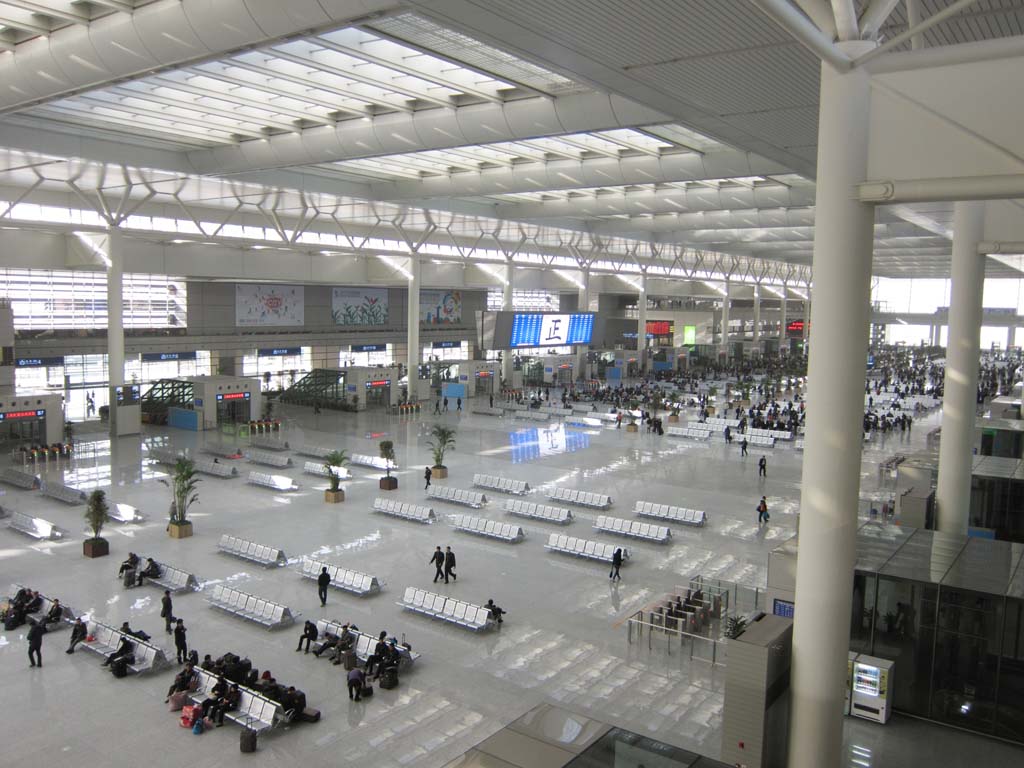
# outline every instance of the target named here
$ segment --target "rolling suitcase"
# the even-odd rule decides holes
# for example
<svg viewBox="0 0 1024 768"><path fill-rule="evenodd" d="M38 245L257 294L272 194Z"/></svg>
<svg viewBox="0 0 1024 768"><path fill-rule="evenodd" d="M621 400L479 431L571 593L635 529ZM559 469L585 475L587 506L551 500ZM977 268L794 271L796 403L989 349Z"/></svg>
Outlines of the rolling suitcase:
<svg viewBox="0 0 1024 768"><path fill-rule="evenodd" d="M243 753L252 753L256 751L257 747L257 731L256 731L244 726L240 734L240 751Z"/></svg>
<svg viewBox="0 0 1024 768"><path fill-rule="evenodd" d="M319 722L321 715L320 711L317 709L306 707L300 715L299 718L302 722L309 723L314 723Z"/></svg>
<svg viewBox="0 0 1024 768"><path fill-rule="evenodd" d="M397 667L389 667L384 669L380 676L379 685L381 689L389 690L397 687L398 683L398 671Z"/></svg>
<svg viewBox="0 0 1024 768"><path fill-rule="evenodd" d="M131 588L135 586L136 576L136 570L129 568L124 572L123 579L123 586L126 588Z"/></svg>

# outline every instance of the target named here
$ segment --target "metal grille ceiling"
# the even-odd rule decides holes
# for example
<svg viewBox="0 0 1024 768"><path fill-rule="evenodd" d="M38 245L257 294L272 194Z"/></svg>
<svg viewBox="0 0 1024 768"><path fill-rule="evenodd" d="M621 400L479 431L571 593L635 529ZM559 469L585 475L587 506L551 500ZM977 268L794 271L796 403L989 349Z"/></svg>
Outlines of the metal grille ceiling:
<svg viewBox="0 0 1024 768"><path fill-rule="evenodd" d="M97 19L119 12L129 13L156 0L1 0L0 5L0 50L10 50L18 43L43 35L48 35L55 30L72 25L87 25Z"/></svg>
<svg viewBox="0 0 1024 768"><path fill-rule="evenodd" d="M412 47L359 28L350 27L238 54L231 57L82 93L29 110L26 114L136 134L142 131L188 146L213 146L231 144L382 113L455 107L538 95L536 91L424 50ZM479 44L472 51L474 59L486 61L488 51L499 61L503 56ZM538 79L545 71L533 66ZM569 83L566 79L551 75L552 80Z"/></svg>

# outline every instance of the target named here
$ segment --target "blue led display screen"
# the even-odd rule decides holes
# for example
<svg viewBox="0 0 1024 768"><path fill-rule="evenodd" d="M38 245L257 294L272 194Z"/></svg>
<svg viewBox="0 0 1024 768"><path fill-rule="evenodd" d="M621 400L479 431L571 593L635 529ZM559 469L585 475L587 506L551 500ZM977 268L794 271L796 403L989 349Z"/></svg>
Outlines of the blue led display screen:
<svg viewBox="0 0 1024 768"><path fill-rule="evenodd" d="M589 344L593 333L594 315L589 313L569 314L525 313L515 313L513 319L511 337L509 346L513 348Z"/></svg>

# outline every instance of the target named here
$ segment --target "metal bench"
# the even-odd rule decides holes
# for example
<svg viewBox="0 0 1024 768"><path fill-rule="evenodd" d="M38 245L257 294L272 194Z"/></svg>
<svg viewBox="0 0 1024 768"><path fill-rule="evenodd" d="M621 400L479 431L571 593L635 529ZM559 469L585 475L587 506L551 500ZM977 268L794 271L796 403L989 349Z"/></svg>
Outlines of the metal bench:
<svg viewBox="0 0 1024 768"><path fill-rule="evenodd" d="M176 593L200 590L199 581L195 575L160 562L156 562L160 570L160 577L145 577L144 580L163 589Z"/></svg>
<svg viewBox="0 0 1024 768"><path fill-rule="evenodd" d="M48 496L64 503L72 505L77 505L84 504L87 498L85 492L79 489L56 482L50 481L46 481L41 484L41 491L43 495Z"/></svg>
<svg viewBox="0 0 1024 768"><path fill-rule="evenodd" d="M230 535L225 534L220 537L217 551L267 566L284 566L287 562L284 552L280 549L262 545Z"/></svg>
<svg viewBox="0 0 1024 768"><path fill-rule="evenodd" d="M373 501L373 511L380 513L415 521L425 523L433 523L436 518L432 508L418 505L405 503L378 497Z"/></svg>
<svg viewBox="0 0 1024 768"><path fill-rule="evenodd" d="M518 516L561 524L566 524L573 521L572 511L567 508L544 505L518 500L509 499L505 501L504 507L506 512Z"/></svg>
<svg viewBox="0 0 1024 768"><path fill-rule="evenodd" d="M804 448L804 440L800 439L794 442L794 446L795 450L803 452Z"/></svg>
<svg viewBox="0 0 1024 768"><path fill-rule="evenodd" d="M709 440L711 435L711 430L704 430L693 427L675 427L671 426L665 429L666 436L679 437L696 440Z"/></svg>
<svg viewBox="0 0 1024 768"><path fill-rule="evenodd" d="M61 604L61 618L59 622L55 624L47 624L47 631L51 632L64 627L69 626L74 622L76 615L74 611L65 604ZM39 593L42 602L40 608L30 615L34 620L48 615L54 604L54 599ZM24 584L13 584L13 594L15 595L22 589L26 588Z"/></svg>
<svg viewBox="0 0 1024 768"><path fill-rule="evenodd" d="M707 518L706 512L687 508L643 501L637 501L633 512L640 516L669 520L688 525L701 526L705 525Z"/></svg>
<svg viewBox="0 0 1024 768"><path fill-rule="evenodd" d="M610 564L616 549L621 549L624 563L629 557L629 551L624 547L552 533L544 548L557 552L600 561Z"/></svg>
<svg viewBox="0 0 1024 768"><path fill-rule="evenodd" d="M503 417L504 411L502 408L485 406L477 406L472 409L471 413L478 415L486 415L490 416Z"/></svg>
<svg viewBox="0 0 1024 768"><path fill-rule="evenodd" d="M549 414L559 416L570 416L573 412L573 408L564 408L557 406L542 406L539 411Z"/></svg>
<svg viewBox="0 0 1024 768"><path fill-rule="evenodd" d="M354 642L352 648L358 660L365 663L373 652L377 641L377 637L349 628L349 634L353 636ZM319 638L323 638L328 634L340 637L345 628L341 622L324 619L320 619L316 623ZM399 670L410 668L421 655L401 645L397 645L396 649L399 655ZM324 644L324 639L319 639L311 644L318 651Z"/></svg>
<svg viewBox="0 0 1024 768"><path fill-rule="evenodd" d="M427 496L431 498L472 507L473 508L481 508L487 501L486 497L481 493L459 489L448 486L442 486L432 485L427 488L426 492Z"/></svg>
<svg viewBox="0 0 1024 768"><path fill-rule="evenodd" d="M221 446L205 446L201 449L201 453L214 456L221 458L225 458L234 460L242 457L242 450L236 446L227 447Z"/></svg>
<svg viewBox="0 0 1024 768"><path fill-rule="evenodd" d="M530 420L540 422L549 422L552 414L544 412L529 410L517 410L514 414L514 419L519 419Z"/></svg>
<svg viewBox="0 0 1024 768"><path fill-rule="evenodd" d="M185 452L170 449L154 448L150 448L148 452L150 458L161 464L173 466L182 458L189 458Z"/></svg>
<svg viewBox="0 0 1024 768"><path fill-rule="evenodd" d="M388 470L388 464L386 460L378 456L374 456L359 454L353 454L349 457L351 465L361 466L384 471ZM391 470L399 469L397 463L393 463L390 467Z"/></svg>
<svg viewBox="0 0 1024 768"><path fill-rule="evenodd" d="M758 447L773 448L775 447L775 438L771 437L755 436L751 436L747 438L750 446Z"/></svg>
<svg viewBox="0 0 1024 768"><path fill-rule="evenodd" d="M130 523L143 522L146 518L134 507L130 505L122 503L114 503L109 510L109 516L111 520L121 523Z"/></svg>
<svg viewBox="0 0 1024 768"><path fill-rule="evenodd" d="M485 518L466 515L454 515L448 518L455 529L469 533L498 539L512 543L521 542L525 537L525 533L521 527L505 523L496 522Z"/></svg>
<svg viewBox="0 0 1024 768"><path fill-rule="evenodd" d="M672 537L669 527L653 525L646 523L601 515L597 518L594 525L595 530L650 540L662 543L667 542Z"/></svg>
<svg viewBox="0 0 1024 768"><path fill-rule="evenodd" d="M297 614L293 614L287 606L260 598L223 585L216 585L207 601L212 607L252 622L260 624L270 629L285 627L293 624Z"/></svg>
<svg viewBox="0 0 1024 768"><path fill-rule="evenodd" d="M168 658L162 649L133 635L123 633L119 630L98 621L90 622L89 634L95 638L92 642L82 641L81 646L102 656L107 657L119 647L122 636L127 637L134 647L133 651L134 661L128 665L128 671L137 674L144 674L161 670L171 665Z"/></svg>
<svg viewBox="0 0 1024 768"><path fill-rule="evenodd" d="M512 494L521 495L528 493L530 489L528 483L524 481L515 480L482 474L474 474L473 479L473 485Z"/></svg>
<svg viewBox="0 0 1024 768"><path fill-rule="evenodd" d="M321 459L325 458L331 453L337 450L337 448L317 446L302 445L293 449L293 452L299 455L304 456Z"/></svg>
<svg viewBox="0 0 1024 768"><path fill-rule="evenodd" d="M288 442L277 439L257 438L251 439L251 444L252 448L276 452L282 452L291 450Z"/></svg>
<svg viewBox="0 0 1024 768"><path fill-rule="evenodd" d="M554 487L548 495L549 499L600 509L607 509L613 504L612 499L609 495L599 494L572 489Z"/></svg>
<svg viewBox="0 0 1024 768"><path fill-rule="evenodd" d="M304 463L303 469L303 473L326 478L329 474L327 465L323 462L308 461ZM335 475L342 480L350 480L352 476L345 467L330 466L330 473Z"/></svg>
<svg viewBox="0 0 1024 768"><path fill-rule="evenodd" d="M406 609L477 631L486 629L493 624L489 610L482 607L426 591L408 587L405 591L403 600L397 604Z"/></svg>
<svg viewBox="0 0 1024 768"><path fill-rule="evenodd" d="M212 460L202 459L196 459L193 464L196 471L200 473L223 478L230 478L239 476L238 470L234 465L221 463Z"/></svg>
<svg viewBox="0 0 1024 768"><path fill-rule="evenodd" d="M26 472L12 468L8 468L0 472L0 483L28 490L35 490L39 488L41 484L40 477L32 473Z"/></svg>
<svg viewBox="0 0 1024 768"><path fill-rule="evenodd" d="M283 468L292 466L292 461L290 457L286 456L281 453L263 450L251 450L246 453L246 458L250 463Z"/></svg>
<svg viewBox="0 0 1024 768"><path fill-rule="evenodd" d="M252 471L248 473L247 483L258 486L270 488L279 491L295 491L299 490L299 486L292 481L289 477L281 475L274 475L267 473Z"/></svg>
<svg viewBox="0 0 1024 768"><path fill-rule="evenodd" d="M365 596L380 592L381 584L377 578L363 573L338 567L332 564L310 558L303 558L299 574L303 577L316 581L325 566L331 578L329 586L361 596Z"/></svg>
<svg viewBox="0 0 1024 768"><path fill-rule="evenodd" d="M224 713L224 718L258 733L262 733L272 729L286 720L286 714L281 704L270 699L256 691L244 686L239 686L240 698L237 708ZM198 684L195 690L189 694L189 699L196 703L200 703L211 695L212 690L218 679L216 675L196 667L195 671L198 676Z"/></svg>
<svg viewBox="0 0 1024 768"><path fill-rule="evenodd" d="M67 531L44 519L35 517L14 510L6 509L9 514L8 527L13 530L36 539L53 541L62 539L69 535Z"/></svg>

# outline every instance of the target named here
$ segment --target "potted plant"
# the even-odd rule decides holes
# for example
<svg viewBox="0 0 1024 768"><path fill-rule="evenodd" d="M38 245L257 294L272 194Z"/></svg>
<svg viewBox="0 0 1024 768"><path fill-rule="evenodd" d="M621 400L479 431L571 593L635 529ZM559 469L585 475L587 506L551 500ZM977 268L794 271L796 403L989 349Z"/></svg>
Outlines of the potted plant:
<svg viewBox="0 0 1024 768"><path fill-rule="evenodd" d="M198 501L197 485L200 480L197 476L197 471L192 460L182 457L176 463L170 479L161 479L161 483L171 488L173 497L170 509L167 531L172 538L187 538L193 535L192 523L187 518L188 509Z"/></svg>
<svg viewBox="0 0 1024 768"><path fill-rule="evenodd" d="M383 440L379 445L380 457L386 461L386 477L380 479L379 484L380 490L395 490L398 486L398 480L390 475L390 470L395 462L395 454L393 442L389 440Z"/></svg>
<svg viewBox="0 0 1024 768"><path fill-rule="evenodd" d="M325 502L330 503L339 503L344 501L345 497L345 493L340 487L341 477L339 471L349 460L344 450L336 450L327 454L324 458L324 466L327 472L330 485L329 489L325 491Z"/></svg>
<svg viewBox="0 0 1024 768"><path fill-rule="evenodd" d="M454 449L456 429L441 425L435 425L431 431L432 439L427 442L433 453L434 464L432 468L433 477L443 479L448 477L448 468L443 464L446 451Z"/></svg>
<svg viewBox="0 0 1024 768"><path fill-rule="evenodd" d="M640 430L636 422L636 418L630 414L628 417L628 423L626 428L627 432L631 432L636 433Z"/></svg>
<svg viewBox="0 0 1024 768"><path fill-rule="evenodd" d="M670 413L668 419L669 423L680 423L680 410L678 405L673 405Z"/></svg>
<svg viewBox="0 0 1024 768"><path fill-rule="evenodd" d="M83 543L83 555L90 558L105 556L109 554L109 542L100 536L104 524L109 521L109 508L105 498L105 491L96 489L89 496L85 513L85 519L93 534L92 538L87 538Z"/></svg>

